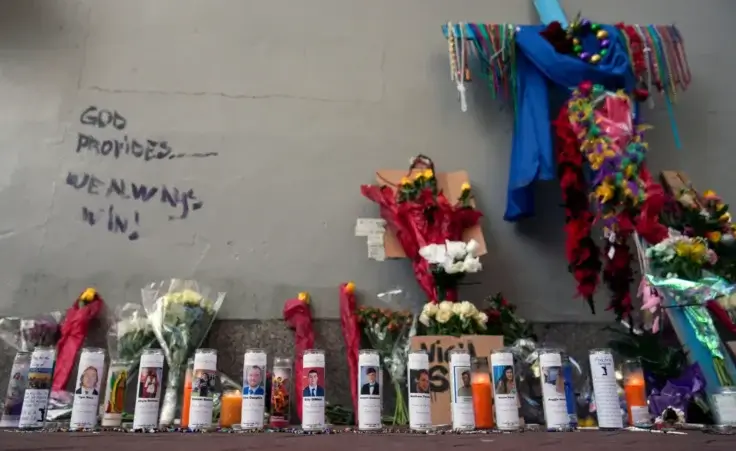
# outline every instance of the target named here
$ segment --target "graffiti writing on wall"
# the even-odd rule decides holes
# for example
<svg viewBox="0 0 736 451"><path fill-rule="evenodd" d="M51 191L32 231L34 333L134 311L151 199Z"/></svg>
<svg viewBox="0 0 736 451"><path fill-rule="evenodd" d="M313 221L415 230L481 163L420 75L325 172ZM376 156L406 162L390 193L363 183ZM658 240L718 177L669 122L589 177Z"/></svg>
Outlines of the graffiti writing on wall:
<svg viewBox="0 0 736 451"><path fill-rule="evenodd" d="M202 208L204 203L191 188L143 182L122 177L103 177L91 172L81 172L69 171L66 177L66 185L78 192L94 197L104 197L111 203L104 208L81 206L81 222L93 227L105 227L110 233L122 235L133 241L140 239L138 229L141 224L141 213L136 209L127 214L115 202L156 204L166 209L168 221L185 220L194 212ZM104 157L115 159L128 158L137 159L145 163L183 158L205 158L218 156L217 152L207 152L187 153L175 152L167 140L133 137L124 132L129 122L119 111L89 106L80 114L80 124L85 126L85 132L77 132L76 153L89 153ZM99 137L95 135L95 129L125 133L117 137Z"/></svg>

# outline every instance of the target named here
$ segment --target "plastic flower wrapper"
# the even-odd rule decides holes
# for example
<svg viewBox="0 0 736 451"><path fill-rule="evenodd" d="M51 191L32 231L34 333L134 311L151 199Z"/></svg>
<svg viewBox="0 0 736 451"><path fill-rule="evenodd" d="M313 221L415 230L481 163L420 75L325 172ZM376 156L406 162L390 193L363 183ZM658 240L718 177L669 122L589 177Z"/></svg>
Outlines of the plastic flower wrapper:
<svg viewBox="0 0 736 451"><path fill-rule="evenodd" d="M59 324L62 316L60 312L53 312L31 317L22 318L14 317L6 317L0 319L0 339L9 346L20 352L31 352L38 346L56 346L60 337L60 328Z"/></svg>
<svg viewBox="0 0 736 451"><path fill-rule="evenodd" d="M303 355L304 351L314 348L314 341L313 320L310 305L310 295L306 292L300 292L297 297L287 300L284 306L283 312L283 316L288 325L294 332L294 346L295 350L294 371L294 380L298 381L302 380L303 363ZM295 397L296 401L297 415L302 419L302 394L300 390L296 390Z"/></svg>
<svg viewBox="0 0 736 451"><path fill-rule="evenodd" d="M187 361L202 344L224 300L226 293L215 291L193 280L172 279L152 284L142 290L142 302L152 329L165 356L169 368L160 416L160 424L167 426L172 424L176 415L181 387L185 373Z"/></svg>
<svg viewBox="0 0 736 451"><path fill-rule="evenodd" d="M140 357L144 350L159 345L143 306L139 304L128 303L115 310L114 324L111 325L108 335L108 352L111 360L121 360L131 362L131 366L128 370L129 380L136 378L135 371L140 361Z"/></svg>
<svg viewBox="0 0 736 451"><path fill-rule="evenodd" d="M419 312L415 315L406 310L392 310L385 308L368 307L364 306L358 309L357 313L363 333L368 340L370 347L378 352L385 370L390 376L395 391L396 403L394 414L390 421L395 425L404 425L408 423L408 410L406 396L407 364L411 338L416 334L416 318ZM378 294L380 300L396 308L407 304L407 297L401 288ZM418 311L420 306L415 306Z"/></svg>

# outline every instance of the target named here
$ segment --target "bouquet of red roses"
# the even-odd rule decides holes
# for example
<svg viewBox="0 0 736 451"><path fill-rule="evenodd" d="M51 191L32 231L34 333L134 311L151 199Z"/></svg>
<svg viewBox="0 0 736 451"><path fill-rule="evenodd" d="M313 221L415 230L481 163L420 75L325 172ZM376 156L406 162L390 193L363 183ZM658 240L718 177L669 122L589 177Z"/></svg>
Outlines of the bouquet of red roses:
<svg viewBox="0 0 736 451"><path fill-rule="evenodd" d="M398 186L363 185L360 190L363 195L379 205L381 217L386 221L388 227L395 235L407 257L411 259L415 276L420 286L431 301L457 300L457 283L464 272L476 272L480 268L476 255L463 249L462 259L447 250L448 246L455 248L457 243L462 243L463 231L477 225L482 215L474 206L470 185L464 184L458 199L453 204L439 189L434 165L431 159L422 154L414 158L407 174L400 182ZM445 249L444 256L438 256L437 251L441 248ZM432 249L431 258L427 258L427 249ZM473 248L477 243L469 243Z"/></svg>

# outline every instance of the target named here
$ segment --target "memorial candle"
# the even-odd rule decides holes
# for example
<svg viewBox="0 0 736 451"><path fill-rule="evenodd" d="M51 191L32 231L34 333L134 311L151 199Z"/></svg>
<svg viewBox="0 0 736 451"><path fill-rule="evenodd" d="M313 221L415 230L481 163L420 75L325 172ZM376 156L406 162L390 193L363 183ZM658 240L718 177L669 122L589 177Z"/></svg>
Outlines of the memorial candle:
<svg viewBox="0 0 736 451"><path fill-rule="evenodd" d="M239 390L227 391L221 396L221 402L220 427L227 428L231 428L234 424L241 424L242 401L242 394Z"/></svg>
<svg viewBox="0 0 736 451"><path fill-rule="evenodd" d="M183 390L181 421L180 426L183 428L187 428L189 423L189 415L192 387L192 376L194 361L193 357L188 360L187 369L185 375L185 380Z"/></svg>
<svg viewBox="0 0 736 451"><path fill-rule="evenodd" d="M629 424L633 426L650 424L651 420L648 408L643 370L639 359L631 359L624 362L623 366L624 386L624 390L627 406Z"/></svg>
<svg viewBox="0 0 736 451"><path fill-rule="evenodd" d="M492 429L494 424L493 418L492 395L490 375L490 371L487 358L481 357L473 360L473 368L471 376L471 386L475 424L476 429Z"/></svg>

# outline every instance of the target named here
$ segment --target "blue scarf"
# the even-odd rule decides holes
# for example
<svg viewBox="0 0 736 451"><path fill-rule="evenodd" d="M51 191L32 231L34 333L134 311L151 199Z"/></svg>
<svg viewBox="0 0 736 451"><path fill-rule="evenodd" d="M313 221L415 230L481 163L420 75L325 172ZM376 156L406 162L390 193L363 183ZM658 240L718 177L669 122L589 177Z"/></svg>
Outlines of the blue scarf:
<svg viewBox="0 0 736 451"><path fill-rule="evenodd" d="M533 183L537 180L551 180L555 178L556 170L552 140L548 82L566 89L573 89L585 80L601 85L610 90L624 89L631 93L635 87L635 80L630 63L627 48L618 30L610 25L601 27L609 33L610 46L608 54L596 65L589 64L574 56L559 54L539 33L546 28L542 25L520 27L516 35L516 79L517 85L516 102L517 108L509 174L505 220L514 222L534 214ZM582 43L585 49L597 50L596 38L591 33Z"/></svg>

